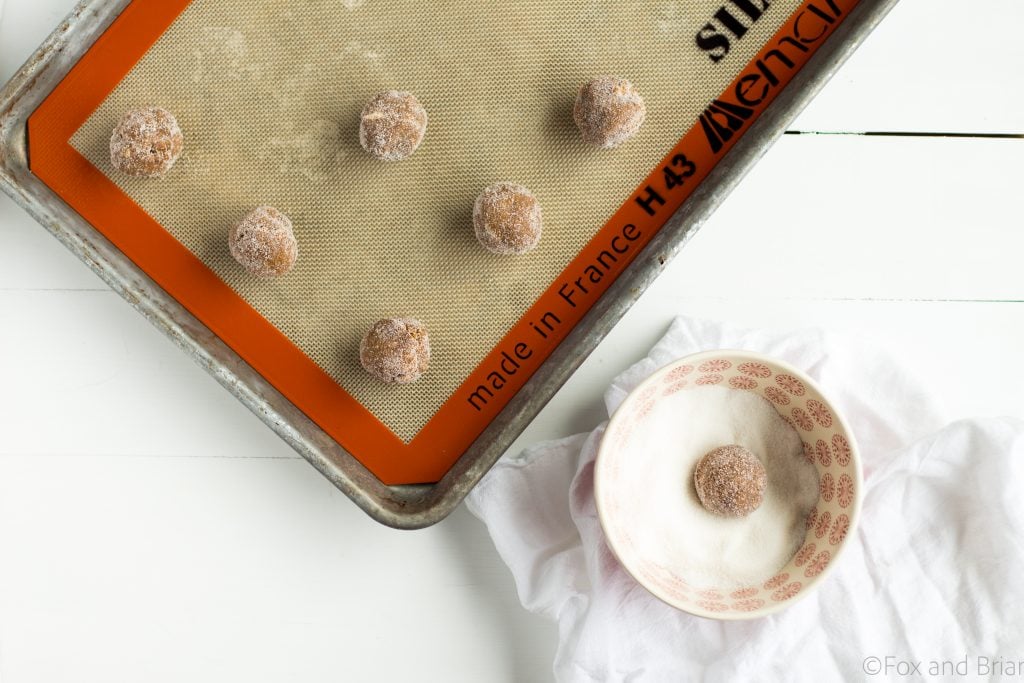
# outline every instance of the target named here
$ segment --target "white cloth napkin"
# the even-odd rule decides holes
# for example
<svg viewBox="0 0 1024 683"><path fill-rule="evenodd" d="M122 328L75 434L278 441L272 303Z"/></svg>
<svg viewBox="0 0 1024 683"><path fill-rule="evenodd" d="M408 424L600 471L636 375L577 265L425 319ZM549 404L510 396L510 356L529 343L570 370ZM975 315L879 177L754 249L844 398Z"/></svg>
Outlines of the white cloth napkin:
<svg viewBox="0 0 1024 683"><path fill-rule="evenodd" d="M892 360L850 340L815 331L781 333L737 329L723 324L680 318L646 358L616 379L604 397L610 414L632 388L661 366L684 355L707 349L747 349L780 358L810 373L849 420L860 446L865 472L865 496L861 523L835 570L815 592L776 615L745 622L718 622L684 614L652 597L623 570L605 544L596 515L593 496L593 459L605 425L591 433L542 444L500 461L468 497L469 509L485 522L499 552L512 571L524 607L558 621L559 641L554 670L559 681L798 680L923 680L933 667L971 679L1003 673L1007 680L1024 680L1020 668L1007 675L1009 665L1024 661L1024 422L1008 418L962 421L943 428L943 414L927 393Z"/></svg>

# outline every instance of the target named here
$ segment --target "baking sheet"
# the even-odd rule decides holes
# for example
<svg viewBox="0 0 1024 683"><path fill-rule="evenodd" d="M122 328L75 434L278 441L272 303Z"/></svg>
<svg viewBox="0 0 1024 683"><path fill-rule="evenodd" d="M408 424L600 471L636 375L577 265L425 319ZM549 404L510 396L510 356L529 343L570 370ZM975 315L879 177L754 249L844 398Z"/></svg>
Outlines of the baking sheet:
<svg viewBox="0 0 1024 683"><path fill-rule="evenodd" d="M892 0L865 0L840 4L848 16L800 73L793 75L793 84L750 124L743 137L727 144L727 150L679 212L680 198L667 206L668 222L585 315L581 315L559 345L436 486L386 486L252 368L140 270L115 245L130 246L131 226L126 226L109 241L47 190L41 179L28 172L28 133L33 134L35 158L47 157L46 183L59 192L68 192L77 174L88 171L64 146L77 127L69 128L64 124L77 119L83 103L53 96L77 78L83 52L103 52L105 31L125 5L130 10L141 2L85 0L0 93L0 184L113 287L186 350L325 475L378 521L411 529L437 522L454 507L621 315L778 134L896 2ZM154 13L162 13L168 3L151 3ZM45 118L39 115L49 102L52 106ZM108 53L100 57L114 64Z"/></svg>

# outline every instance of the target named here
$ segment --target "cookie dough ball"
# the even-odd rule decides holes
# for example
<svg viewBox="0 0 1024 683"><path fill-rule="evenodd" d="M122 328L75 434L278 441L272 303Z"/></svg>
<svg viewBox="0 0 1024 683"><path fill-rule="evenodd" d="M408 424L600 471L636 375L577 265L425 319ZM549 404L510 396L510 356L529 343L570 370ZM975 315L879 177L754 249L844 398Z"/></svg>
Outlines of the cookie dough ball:
<svg viewBox="0 0 1024 683"><path fill-rule="evenodd" d="M268 278L285 274L294 266L297 258L298 248L290 219L275 208L268 206L261 206L248 214L233 226L229 234L229 246L232 256L250 273L259 277Z"/></svg>
<svg viewBox="0 0 1024 683"><path fill-rule="evenodd" d="M714 514L729 517L743 517L757 509L762 502L767 483L767 475L764 466L752 452L740 445L729 445L712 450L699 461L694 472L694 483L698 497L705 509Z"/></svg>
<svg viewBox="0 0 1024 683"><path fill-rule="evenodd" d="M535 248L540 241L542 229L542 216L539 201L531 191L520 185L508 182L498 182L486 188L477 199L474 206L473 220L476 237L483 247L493 253L502 255L523 254Z"/></svg>
<svg viewBox="0 0 1024 683"><path fill-rule="evenodd" d="M404 159L412 155L422 142L427 126L427 113L412 92L388 91L376 95L364 108L361 115L360 130L360 143L364 149L378 159L385 161L395 161Z"/></svg>
<svg viewBox="0 0 1024 683"><path fill-rule="evenodd" d="M630 81L610 76L602 76L592 80L581 87L576 98L574 109L574 119L585 143L601 148L608 149L617 147L635 134L643 124L646 114L645 103Z"/></svg>
<svg viewBox="0 0 1024 683"><path fill-rule="evenodd" d="M381 320L374 324L362 339L360 346L360 363L369 374L385 383L394 384L409 384L418 380L428 368L430 359L430 344L426 327L420 321L410 318L393 318Z"/></svg>
<svg viewBox="0 0 1024 683"><path fill-rule="evenodd" d="M116 169L128 175L139 177L159 177L169 171L183 151L183 137L182 132L174 116L166 110L158 107L148 107L128 112L114 128L110 141L111 162Z"/></svg>

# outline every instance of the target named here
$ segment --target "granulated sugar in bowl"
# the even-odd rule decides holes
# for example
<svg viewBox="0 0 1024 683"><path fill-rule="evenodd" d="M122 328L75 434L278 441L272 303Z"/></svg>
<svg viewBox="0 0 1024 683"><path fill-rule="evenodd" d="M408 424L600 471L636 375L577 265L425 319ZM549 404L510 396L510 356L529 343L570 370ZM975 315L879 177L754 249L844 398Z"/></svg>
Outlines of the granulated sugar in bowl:
<svg viewBox="0 0 1024 683"><path fill-rule="evenodd" d="M626 570L649 591L668 604L699 616L718 619L750 619L778 611L809 592L828 573L857 524L861 493L861 469L854 439L843 417L804 373L778 360L745 351L711 351L683 358L658 371L633 391L615 413L601 442L595 468L595 495L599 517L609 545Z"/></svg>

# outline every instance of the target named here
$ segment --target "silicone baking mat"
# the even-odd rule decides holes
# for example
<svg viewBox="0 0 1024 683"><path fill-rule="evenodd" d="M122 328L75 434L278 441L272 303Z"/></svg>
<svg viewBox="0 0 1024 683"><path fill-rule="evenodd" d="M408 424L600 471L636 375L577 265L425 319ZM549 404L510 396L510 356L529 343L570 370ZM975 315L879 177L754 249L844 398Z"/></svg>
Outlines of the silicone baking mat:
<svg viewBox="0 0 1024 683"><path fill-rule="evenodd" d="M834 0L695 0L691 2L442 2L327 0L287 3L232 0L134 0L30 119L31 169L387 485L439 479L571 329L856 2ZM115 122L127 109L152 103L173 110L185 131L186 153L165 179L127 179L110 168L108 140ZM544 212L544 234L539 249L521 257L493 257L475 243L471 222L472 201L483 187L499 179L526 184L540 197ZM648 118L638 136L614 151L583 146L570 118L576 88L589 77L608 73L630 78L647 101ZM431 329L432 367L419 383L398 388L373 382L358 365L358 339L374 320L391 316L417 316ZM297 268L279 281L258 281L246 276L227 253L226 230L245 210L270 203L292 216L301 250ZM431 116L426 139L413 158L400 163L378 163L358 148L358 113L374 92L404 88L416 93Z"/></svg>

